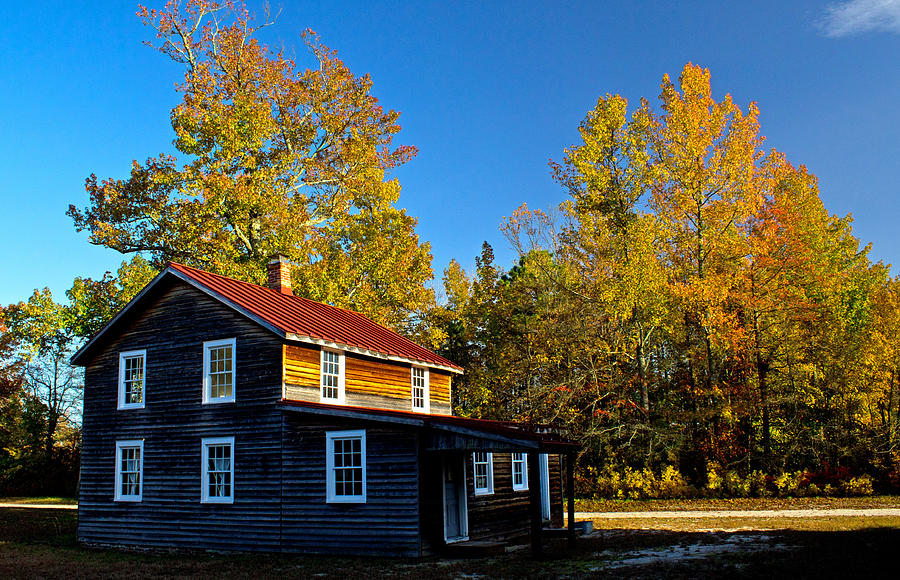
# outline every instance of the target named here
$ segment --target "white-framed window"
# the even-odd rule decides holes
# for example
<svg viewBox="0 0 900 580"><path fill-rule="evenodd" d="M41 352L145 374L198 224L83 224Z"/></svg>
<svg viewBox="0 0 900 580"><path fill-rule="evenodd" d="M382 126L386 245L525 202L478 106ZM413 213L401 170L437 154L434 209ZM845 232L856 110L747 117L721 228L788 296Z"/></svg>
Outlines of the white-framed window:
<svg viewBox="0 0 900 580"><path fill-rule="evenodd" d="M429 381L429 372L427 368L413 366L411 369L411 397L413 410L428 413L430 408Z"/></svg>
<svg viewBox="0 0 900 580"><path fill-rule="evenodd" d="M326 349L321 349L321 361L320 398L321 402L343 404L345 401L345 357L344 352Z"/></svg>
<svg viewBox="0 0 900 580"><path fill-rule="evenodd" d="M236 338L203 342L203 403L226 403L235 401L235 384Z"/></svg>
<svg viewBox="0 0 900 580"><path fill-rule="evenodd" d="M473 452L473 467L474 491L475 495L484 495L493 493L493 465L491 452Z"/></svg>
<svg viewBox="0 0 900 580"><path fill-rule="evenodd" d="M143 469L143 452L144 444L143 440L127 440L116 442L115 496L115 501L127 501L138 502L142 501Z"/></svg>
<svg viewBox="0 0 900 580"><path fill-rule="evenodd" d="M326 502L331 503L366 503L366 437L365 430L351 430L349 431L332 431L326 432Z"/></svg>
<svg viewBox="0 0 900 580"><path fill-rule="evenodd" d="M234 437L202 438L201 502L206 503L233 503L234 497Z"/></svg>
<svg viewBox="0 0 900 580"><path fill-rule="evenodd" d="M146 351L147 350L133 350L120 353L119 360L118 405L118 409L135 409L144 408L145 404Z"/></svg>
<svg viewBox="0 0 900 580"><path fill-rule="evenodd" d="M527 453L511 453L512 465L512 487L514 491L528 490Z"/></svg>

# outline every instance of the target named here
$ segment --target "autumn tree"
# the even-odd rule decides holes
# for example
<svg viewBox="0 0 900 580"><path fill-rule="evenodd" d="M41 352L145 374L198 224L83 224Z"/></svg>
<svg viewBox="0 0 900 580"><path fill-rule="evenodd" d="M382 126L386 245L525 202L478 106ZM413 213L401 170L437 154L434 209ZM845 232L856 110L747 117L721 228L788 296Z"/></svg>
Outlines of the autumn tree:
<svg viewBox="0 0 900 580"><path fill-rule="evenodd" d="M646 416L650 412L649 365L652 338L663 325L665 277L655 250L656 219L641 209L647 200L653 172L649 150L651 112L646 101L628 117L627 101L619 95L605 95L578 126L582 143L566 149L562 163L551 162L552 174L572 199L561 208L571 221L560 232L560 246L557 253L578 272L579 294L596 303L620 330L625 343L614 347L615 351L623 353L634 372L640 392L636 400Z"/></svg>
<svg viewBox="0 0 900 580"><path fill-rule="evenodd" d="M873 319L890 328L890 293L885 293L885 267L869 262L866 248L852 235L851 218L829 215L819 198L816 177L775 151L764 152L755 103L742 109L727 95L714 99L709 71L688 63L676 83L664 76L658 110L644 100L630 113L624 98L613 94L601 97L579 127L580 142L566 149L562 160L550 168L569 199L550 212L520 207L500 227L519 255L519 262L508 270L493 267L488 284L473 276L471 297L479 287L491 288L489 299L468 302L469 337L478 355L465 367L486 375L493 413L516 414L524 402L539 398L535 416L563 421L585 444L584 462L645 467L676 463L696 484L704 483L710 461L719 469L785 469L831 465L871 465L877 437L892 415L891 343L884 339L872 343ZM487 360L501 361L508 375L490 369ZM541 407L551 400L559 412Z"/></svg>
<svg viewBox="0 0 900 580"><path fill-rule="evenodd" d="M4 308L0 306L0 400L4 400L19 389L22 383L22 361L16 358L16 354L18 345L15 337L6 326L4 322Z"/></svg>
<svg viewBox="0 0 900 580"><path fill-rule="evenodd" d="M70 303L71 330L77 337L86 339L92 337L148 283L158 272L142 255L134 255L131 260L122 262L115 275L108 271L98 280L81 276L74 278L72 286L66 293Z"/></svg>
<svg viewBox="0 0 900 580"><path fill-rule="evenodd" d="M417 315L431 305L432 293L424 284L432 277L429 245L418 241L415 231L416 220L395 206L401 187L388 173L411 158L416 152L412 146L394 146L393 137L400 129L397 111L385 111L371 93L372 81L368 76L357 76L310 30L301 35L315 65L305 70L283 52L272 51L255 37L259 30L273 22L269 19L254 25L245 6L231 1L191 0L182 6L172 0L161 10L140 9L139 17L156 32L155 48L185 68L184 80L177 88L182 100L171 112L177 155L161 154L133 164L128 179L88 177L85 186L91 202L86 208L69 207L76 229L90 232L90 242L123 252L145 254L155 270L171 259L256 283L264 283L266 258L279 251L289 256L295 265L294 292L362 312L377 321L405 331L415 326Z"/></svg>
<svg viewBox="0 0 900 580"><path fill-rule="evenodd" d="M79 421L83 384L80 370L69 363L77 340L72 328L72 312L66 305L55 302L49 288L35 290L29 300L8 307L3 315L12 335L20 342L19 356L24 366L23 383L27 395L42 406L44 418L43 451L48 460L52 459L58 430L63 424Z"/></svg>

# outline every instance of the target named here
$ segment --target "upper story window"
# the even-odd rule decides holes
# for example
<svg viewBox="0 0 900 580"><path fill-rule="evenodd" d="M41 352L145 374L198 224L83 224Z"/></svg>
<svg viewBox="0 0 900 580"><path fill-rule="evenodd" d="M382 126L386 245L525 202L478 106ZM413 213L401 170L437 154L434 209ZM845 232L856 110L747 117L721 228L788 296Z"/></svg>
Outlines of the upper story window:
<svg viewBox="0 0 900 580"><path fill-rule="evenodd" d="M234 437L202 438L202 456L201 501L205 503L233 503L234 493Z"/></svg>
<svg viewBox="0 0 900 580"><path fill-rule="evenodd" d="M321 397L321 402L344 403L345 399L345 357L343 352L330 350L322 349L321 354L321 377L320 381Z"/></svg>
<svg viewBox="0 0 900 580"><path fill-rule="evenodd" d="M527 460L527 454L523 453L512 453L512 487L514 491L528 490Z"/></svg>
<svg viewBox="0 0 900 580"><path fill-rule="evenodd" d="M118 409L135 409L144 407L145 391L146 350L135 350L120 353L119 366Z"/></svg>
<svg viewBox="0 0 900 580"><path fill-rule="evenodd" d="M473 472L474 478L474 492L476 495L493 494L493 475L492 452L474 452L473 459L474 468Z"/></svg>
<svg viewBox="0 0 900 580"><path fill-rule="evenodd" d="M204 359L203 398L203 403L216 403L233 402L235 398L235 338L203 342Z"/></svg>
<svg viewBox="0 0 900 580"><path fill-rule="evenodd" d="M365 430L326 432L326 502L331 503L366 503L366 445Z"/></svg>
<svg viewBox="0 0 900 580"><path fill-rule="evenodd" d="M429 373L427 369L422 367L412 367L411 372L411 389L412 409L416 411L429 412Z"/></svg>
<svg viewBox="0 0 900 580"><path fill-rule="evenodd" d="M115 501L142 501L142 473L143 451L143 440L116 441Z"/></svg>

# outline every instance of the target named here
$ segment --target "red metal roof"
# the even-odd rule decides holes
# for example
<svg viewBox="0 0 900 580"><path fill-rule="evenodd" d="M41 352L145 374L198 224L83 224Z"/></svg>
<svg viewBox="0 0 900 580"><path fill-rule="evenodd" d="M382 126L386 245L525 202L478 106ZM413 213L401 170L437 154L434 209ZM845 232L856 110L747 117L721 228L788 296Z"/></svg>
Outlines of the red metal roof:
<svg viewBox="0 0 900 580"><path fill-rule="evenodd" d="M373 353L461 371L461 367L356 312L332 306L249 283L171 262L167 268L177 272L286 334L288 338L295 338L302 341L332 343L339 347L349 347Z"/></svg>

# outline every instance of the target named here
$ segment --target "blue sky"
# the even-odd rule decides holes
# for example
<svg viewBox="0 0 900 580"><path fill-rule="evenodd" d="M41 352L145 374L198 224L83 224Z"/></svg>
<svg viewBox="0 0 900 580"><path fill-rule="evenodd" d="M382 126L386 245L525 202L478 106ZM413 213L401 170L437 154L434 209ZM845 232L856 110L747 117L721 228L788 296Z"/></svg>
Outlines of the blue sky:
<svg viewBox="0 0 900 580"><path fill-rule="evenodd" d="M900 185L900 0L855 0L851 2L372 2L283 2L276 25L263 31L263 40L296 55L301 64L311 64L297 34L306 27L316 30L356 74L370 73L382 105L402 112L398 142L418 146L419 156L396 172L404 190L399 204L419 219L419 238L431 242L437 278L452 257L470 269L483 241L492 243L503 266L514 258L497 225L522 202L542 209L563 201L564 193L550 178L547 164L577 139L576 126L603 93L620 93L633 102L643 96L655 102L663 73L676 77L688 60L710 69L717 98L729 92L742 107L757 100L766 142L819 176L821 196L831 213L853 214L855 235L873 246L872 258L900 265ZM134 2L67 2L9 3L0 42L0 125L4 137L0 143L0 305L25 299L35 287L49 286L60 300L76 275L96 277L116 268L124 256L88 244L86 233L76 233L65 213L68 204L87 205L84 179L93 172L101 178L126 176L132 161L171 150L170 110L179 100L173 85L183 77L180 68L141 42L152 37L136 17ZM250 1L251 10L261 14L263 4Z"/></svg>

